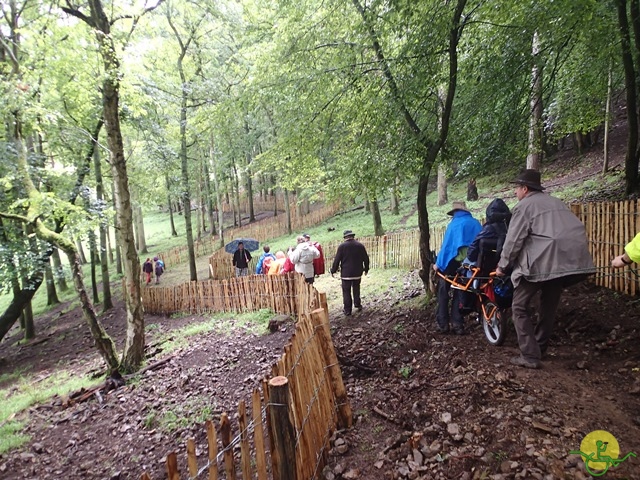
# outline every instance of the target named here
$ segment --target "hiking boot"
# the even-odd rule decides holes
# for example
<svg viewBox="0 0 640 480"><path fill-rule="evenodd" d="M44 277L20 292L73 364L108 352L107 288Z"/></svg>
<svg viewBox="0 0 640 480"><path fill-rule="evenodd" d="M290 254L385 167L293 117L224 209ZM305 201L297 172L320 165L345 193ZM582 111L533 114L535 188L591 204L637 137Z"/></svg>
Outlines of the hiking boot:
<svg viewBox="0 0 640 480"><path fill-rule="evenodd" d="M355 309L359 311L363 310L362 309L362 306L360 305L356 306L355 305Z"/></svg>
<svg viewBox="0 0 640 480"><path fill-rule="evenodd" d="M467 335L468 332L463 328L461 327L459 328L455 328L453 331L454 334L460 336Z"/></svg>
<svg viewBox="0 0 640 480"><path fill-rule="evenodd" d="M441 334L449 334L450 332L449 328L448 327L444 327L436 326L436 330L435 328L436 333Z"/></svg>
<svg viewBox="0 0 640 480"><path fill-rule="evenodd" d="M541 365L539 361L537 361L531 362L526 360L521 356L511 357L510 362L511 364L522 367L532 369L539 369Z"/></svg>
<svg viewBox="0 0 640 480"><path fill-rule="evenodd" d="M344 315L347 316L351 316L352 314L352 312L343 311Z"/></svg>

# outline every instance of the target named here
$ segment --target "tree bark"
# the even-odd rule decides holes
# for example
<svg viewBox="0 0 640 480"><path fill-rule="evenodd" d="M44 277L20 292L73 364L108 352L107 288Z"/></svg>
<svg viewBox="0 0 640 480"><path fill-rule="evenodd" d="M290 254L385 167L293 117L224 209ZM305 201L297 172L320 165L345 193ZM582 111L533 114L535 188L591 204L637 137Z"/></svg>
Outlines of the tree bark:
<svg viewBox="0 0 640 480"><path fill-rule="evenodd" d="M189 88L189 83L186 78L183 65L187 52L190 43L193 39L193 35L189 36L185 42L174 25L171 17L170 10L167 10L167 20L180 46L180 53L177 60L177 68L181 81L180 108L180 122L179 126L180 136L180 151L179 155L181 163L182 197L184 212L186 236L189 261L190 281L197 281L197 275L191 209L191 200L187 148L187 115Z"/></svg>
<svg viewBox="0 0 640 480"><path fill-rule="evenodd" d="M108 234L108 223L103 210L100 214L99 235L100 250L99 256L103 296L103 301L102 312L105 312L113 308L113 304L110 287L110 279L108 261L108 248L107 244ZM94 174L96 183L96 198L100 206L104 205L104 188L102 172L100 152L96 145L93 157Z"/></svg>
<svg viewBox="0 0 640 480"><path fill-rule="evenodd" d="M533 61L530 106L530 121L528 143L528 153L526 163L526 168L531 169L540 170L542 151L542 143L543 123L542 119L543 109L543 104L542 97L543 93L542 76L542 68L539 55L540 49L540 44L537 30L534 34L532 42L532 57Z"/></svg>
<svg viewBox="0 0 640 480"><path fill-rule="evenodd" d="M289 197L289 192L285 187L284 192L285 212L286 218L286 222L287 234L290 235L292 234L291 211Z"/></svg>
<svg viewBox="0 0 640 480"><path fill-rule="evenodd" d="M210 169L209 165L213 158L203 161L204 171L205 192L210 228L210 235L213 236L217 235L215 220L215 210L214 203L213 194L211 186L210 173Z"/></svg>
<svg viewBox="0 0 640 480"><path fill-rule="evenodd" d="M376 197L371 202L371 211L373 220L374 228L374 232L375 236L381 236L385 234L385 231L382 224L381 216L379 206L379 204Z"/></svg>
<svg viewBox="0 0 640 480"><path fill-rule="evenodd" d="M636 71L634 67L633 58L631 51L631 43L628 19L627 17L626 0L616 0L616 4L618 17L618 23L621 39L622 61L624 69L625 79L625 85L627 109L626 108L628 129L627 148L625 160L625 192L629 195L635 193L638 187L638 166L639 162L638 141L638 123Z"/></svg>
<svg viewBox="0 0 640 480"><path fill-rule="evenodd" d="M97 238L94 231L90 231L88 234L89 239L90 253L90 268L93 304L97 304L100 302L98 289L97 282L97 275L96 273L99 260L97 249Z"/></svg>
<svg viewBox="0 0 640 480"><path fill-rule="evenodd" d="M146 241L146 236L144 226L144 217L141 204L138 201L135 208L136 214L137 227L139 248L139 252L145 254L149 253Z"/></svg>
<svg viewBox="0 0 640 480"><path fill-rule="evenodd" d="M211 169L214 185L214 189L216 194L216 198L218 217L218 223L220 243L221 248L225 245L224 236L224 231L223 218L224 214L223 210L222 197L218 180L217 170L217 166L215 160L215 146L213 134L211 134L210 139L210 161L212 162Z"/></svg>
<svg viewBox="0 0 640 480"><path fill-rule="evenodd" d="M51 256L53 263L53 269L54 277L57 283L59 289L64 292L68 290L69 288L66 281L66 277L64 269L61 262L59 251L57 248L53 248Z"/></svg>
<svg viewBox="0 0 640 480"><path fill-rule="evenodd" d="M47 306L56 305L60 303L57 293L53 272L50 261L45 264L45 279L47 291Z"/></svg>
<svg viewBox="0 0 640 480"><path fill-rule="evenodd" d="M85 15L77 9L63 7L64 11L79 18L93 28L99 44L104 67L102 90L103 115L110 156L110 161L116 201L117 227L116 234L121 251L125 282L124 294L127 311L127 331L122 360L122 369L128 372L137 370L144 359L144 318L141 299L140 280L140 264L134 241L132 206L129 188L126 162L120 125L119 92L120 65L111 33L111 23L105 13L101 0L89 0L90 16Z"/></svg>
<svg viewBox="0 0 640 480"><path fill-rule="evenodd" d="M81 239L80 237L76 237L76 247L78 254L78 258L82 265L86 264L87 262L87 258L84 252L82 244Z"/></svg>
<svg viewBox="0 0 640 480"><path fill-rule="evenodd" d="M170 192L170 184L168 174L165 173L164 177L165 181L165 188L167 195L167 203L169 211L170 222L171 234L172 237L177 237L178 235L175 227L174 216L174 212L173 205Z"/></svg>
<svg viewBox="0 0 640 480"><path fill-rule="evenodd" d="M437 170L437 194L438 198L437 201L437 205L440 206L444 205L448 202L447 187L446 169L442 163L439 163Z"/></svg>

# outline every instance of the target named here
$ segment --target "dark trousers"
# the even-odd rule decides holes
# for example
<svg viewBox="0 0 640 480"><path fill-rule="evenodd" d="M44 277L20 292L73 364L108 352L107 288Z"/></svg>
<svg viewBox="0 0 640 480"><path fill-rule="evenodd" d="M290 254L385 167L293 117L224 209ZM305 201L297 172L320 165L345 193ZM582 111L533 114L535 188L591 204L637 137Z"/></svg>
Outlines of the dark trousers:
<svg viewBox="0 0 640 480"><path fill-rule="evenodd" d="M563 278L538 282L532 282L522 279L514 291L512 306L512 316L522 357L529 362L540 362L542 352L546 351L549 339L553 331L556 310L560 299L564 283ZM539 290L541 293L538 320L534 325L530 303Z"/></svg>
<svg viewBox="0 0 640 480"><path fill-rule="evenodd" d="M353 280L348 280L342 279L343 308L344 313L348 314L352 313L352 307L361 308L360 287L361 279Z"/></svg>
<svg viewBox="0 0 640 480"><path fill-rule="evenodd" d="M438 302L438 307L436 319L439 328L443 330L449 330L449 321L453 329L460 329L464 328L464 321L459 308L461 295L461 291L457 289L451 289L451 284L440 277L437 294ZM449 291L452 290L451 308L449 311Z"/></svg>

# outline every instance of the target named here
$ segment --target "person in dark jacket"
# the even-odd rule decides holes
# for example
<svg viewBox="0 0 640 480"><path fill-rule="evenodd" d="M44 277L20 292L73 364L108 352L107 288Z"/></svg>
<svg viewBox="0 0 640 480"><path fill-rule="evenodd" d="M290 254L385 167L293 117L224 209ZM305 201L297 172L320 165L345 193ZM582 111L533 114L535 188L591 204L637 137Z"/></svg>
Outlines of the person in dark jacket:
<svg viewBox="0 0 640 480"><path fill-rule="evenodd" d="M496 243L496 257L495 261L496 265L499 258L507 231L511 214L510 210L506 203L500 198L496 198L487 206L486 213L486 221L481 230L468 248L467 253L467 258L470 263L477 263L483 241L492 240Z"/></svg>
<svg viewBox="0 0 640 480"><path fill-rule="evenodd" d="M147 258L143 265L142 270L145 275L146 283L147 285L150 284L153 271L153 263L152 263L150 258Z"/></svg>
<svg viewBox="0 0 640 480"><path fill-rule="evenodd" d="M369 272L369 257L365 247L359 242L355 240L355 234L350 230L345 230L343 234L344 242L339 245L337 252L330 271L332 277L339 269L341 274L343 301L343 311L346 316L351 316L353 305L358 310L362 309L360 291L361 277Z"/></svg>
<svg viewBox="0 0 640 480"><path fill-rule="evenodd" d="M248 264L252 259L251 255L244 247L243 242L239 242L237 250L234 252L233 259L232 263L235 268L235 273L236 277L244 276L248 276Z"/></svg>

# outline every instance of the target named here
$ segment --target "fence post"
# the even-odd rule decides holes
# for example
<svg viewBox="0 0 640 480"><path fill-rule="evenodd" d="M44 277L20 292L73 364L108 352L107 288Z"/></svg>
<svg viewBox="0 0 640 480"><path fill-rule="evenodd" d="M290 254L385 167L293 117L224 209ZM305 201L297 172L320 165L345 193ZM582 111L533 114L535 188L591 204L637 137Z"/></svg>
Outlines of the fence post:
<svg viewBox="0 0 640 480"><path fill-rule="evenodd" d="M295 434L294 429L289 417L289 394L288 379L283 376L278 376L273 378L268 382L269 388L269 413L271 420L271 424L273 443L272 459L273 475L273 480L295 480L296 465L295 442Z"/></svg>
<svg viewBox="0 0 640 480"><path fill-rule="evenodd" d="M320 341L325 363L336 400L336 405L338 408L338 425L340 429L352 427L352 412L343 381L340 367L330 333L328 314L324 309L317 309L312 312L311 317L313 327L317 330L317 334Z"/></svg>
<svg viewBox="0 0 640 480"><path fill-rule="evenodd" d="M168 480L180 480L180 475L178 469L177 460L177 456L175 452L168 453L166 460L167 476Z"/></svg>

